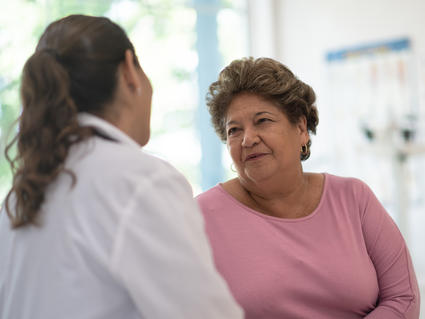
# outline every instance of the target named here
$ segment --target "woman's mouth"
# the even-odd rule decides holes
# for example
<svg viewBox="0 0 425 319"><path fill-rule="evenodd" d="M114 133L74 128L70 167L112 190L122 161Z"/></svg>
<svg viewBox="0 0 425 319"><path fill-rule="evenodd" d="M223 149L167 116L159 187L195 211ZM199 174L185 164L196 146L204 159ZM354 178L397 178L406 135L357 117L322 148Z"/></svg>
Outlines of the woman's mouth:
<svg viewBox="0 0 425 319"><path fill-rule="evenodd" d="M265 156L266 155L268 154L266 153L252 153L254 154L250 154L245 157L245 162L248 161L252 161L257 160Z"/></svg>

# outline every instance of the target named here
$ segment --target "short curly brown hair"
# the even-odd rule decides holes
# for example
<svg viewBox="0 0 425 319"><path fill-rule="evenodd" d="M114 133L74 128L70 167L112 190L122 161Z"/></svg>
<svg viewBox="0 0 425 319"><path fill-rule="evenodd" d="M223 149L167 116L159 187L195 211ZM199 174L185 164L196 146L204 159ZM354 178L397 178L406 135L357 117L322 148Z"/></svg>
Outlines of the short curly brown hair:
<svg viewBox="0 0 425 319"><path fill-rule="evenodd" d="M234 61L220 72L218 80L210 85L207 97L207 105L212 118L213 125L218 135L222 141L226 142L227 138L225 127L225 119L228 108L234 97L239 94L244 92L256 94L272 102L280 108L288 118L291 123L296 124L303 115L306 118L308 131L315 134L318 123L318 112L314 103L316 99L314 91L311 87L295 77L295 75L285 66L279 62L270 58L260 58L256 59L249 57ZM306 160L310 155L311 139L307 144L307 152L303 152L300 156L301 160Z"/></svg>

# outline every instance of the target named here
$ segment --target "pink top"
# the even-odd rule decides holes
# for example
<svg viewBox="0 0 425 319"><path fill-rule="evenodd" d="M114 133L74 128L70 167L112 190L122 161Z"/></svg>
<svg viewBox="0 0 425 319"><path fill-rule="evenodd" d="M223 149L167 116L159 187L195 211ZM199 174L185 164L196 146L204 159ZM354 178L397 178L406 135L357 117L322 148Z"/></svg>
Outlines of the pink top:
<svg viewBox="0 0 425 319"><path fill-rule="evenodd" d="M366 184L354 178L344 178L324 173L325 179L324 190L318 207L308 216L297 219L283 219L262 214L247 207L228 194L220 184L196 197L205 217L206 228L213 250L216 266L227 282L236 299L244 309L247 319L328 319L374 318L385 319L400 318L419 319L419 290L408 250L398 228Z"/></svg>

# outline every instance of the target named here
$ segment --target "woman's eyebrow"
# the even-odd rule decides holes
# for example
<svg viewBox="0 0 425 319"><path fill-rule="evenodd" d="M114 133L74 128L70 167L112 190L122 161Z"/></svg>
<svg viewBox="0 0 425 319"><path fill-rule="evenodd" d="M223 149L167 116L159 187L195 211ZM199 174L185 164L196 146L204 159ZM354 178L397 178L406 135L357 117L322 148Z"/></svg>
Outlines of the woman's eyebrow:
<svg viewBox="0 0 425 319"><path fill-rule="evenodd" d="M239 123L235 120L231 120L227 122L224 124L227 126L234 124L236 124Z"/></svg>
<svg viewBox="0 0 425 319"><path fill-rule="evenodd" d="M254 116L255 117L262 115L267 114L274 116L275 114L271 112L265 111L262 111L255 113ZM227 126L235 124L238 124L238 121L236 120L231 120L225 123L226 127Z"/></svg>
<svg viewBox="0 0 425 319"><path fill-rule="evenodd" d="M272 112L264 111L260 111L262 112L258 112L254 115L257 116L265 114L274 115Z"/></svg>

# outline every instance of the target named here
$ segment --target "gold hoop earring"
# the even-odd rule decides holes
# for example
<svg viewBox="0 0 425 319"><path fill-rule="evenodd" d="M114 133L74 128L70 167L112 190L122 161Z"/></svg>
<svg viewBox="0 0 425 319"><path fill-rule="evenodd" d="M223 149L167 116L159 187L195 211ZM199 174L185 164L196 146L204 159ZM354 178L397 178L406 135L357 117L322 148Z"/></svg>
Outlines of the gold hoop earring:
<svg viewBox="0 0 425 319"><path fill-rule="evenodd" d="M301 151L300 151L303 156L306 156L308 153L308 148L307 144L305 144L301 146Z"/></svg>
<svg viewBox="0 0 425 319"><path fill-rule="evenodd" d="M238 171L234 168L234 163L232 162L230 166L231 171L236 172Z"/></svg>

